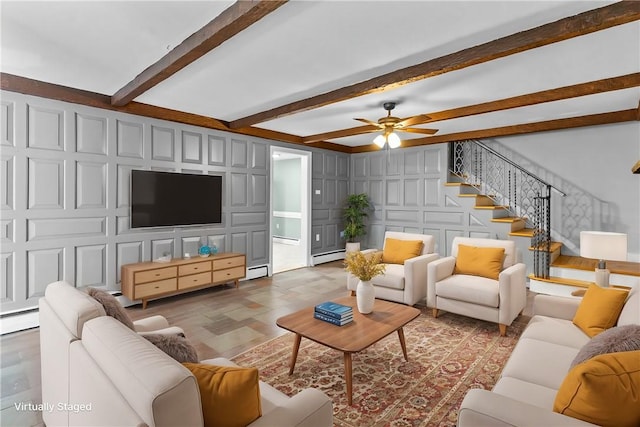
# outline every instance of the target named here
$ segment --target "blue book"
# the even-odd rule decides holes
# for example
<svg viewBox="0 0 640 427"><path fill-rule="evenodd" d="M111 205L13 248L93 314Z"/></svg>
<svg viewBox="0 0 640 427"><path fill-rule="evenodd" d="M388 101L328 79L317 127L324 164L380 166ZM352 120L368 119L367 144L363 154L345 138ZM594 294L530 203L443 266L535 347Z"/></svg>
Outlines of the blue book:
<svg viewBox="0 0 640 427"><path fill-rule="evenodd" d="M334 302L328 301L329 302L324 302L315 306L315 311L335 318L340 319L347 316L352 316L353 311L352 307L339 304Z"/></svg>
<svg viewBox="0 0 640 427"><path fill-rule="evenodd" d="M342 326L349 323L353 321L353 317L351 317L341 320L338 319L330 316L325 315L319 312L315 311L314 314L314 318L339 326Z"/></svg>

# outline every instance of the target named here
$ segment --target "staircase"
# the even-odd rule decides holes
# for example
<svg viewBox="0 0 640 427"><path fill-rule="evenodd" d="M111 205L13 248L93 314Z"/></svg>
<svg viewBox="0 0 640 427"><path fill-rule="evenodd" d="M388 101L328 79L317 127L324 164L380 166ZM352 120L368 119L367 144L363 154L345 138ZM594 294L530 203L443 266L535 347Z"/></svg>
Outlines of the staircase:
<svg viewBox="0 0 640 427"><path fill-rule="evenodd" d="M563 243L551 240L550 212L551 190L563 195L561 191L528 172L505 157L479 141L462 141L450 143L450 172L447 187L457 189L457 196L462 204L477 212L489 213L493 231L497 238L515 241L529 272L529 288L534 292L569 296L589 286L593 281L596 261L562 254ZM640 264L627 262L608 262L612 284L624 287L636 287L640 280Z"/></svg>

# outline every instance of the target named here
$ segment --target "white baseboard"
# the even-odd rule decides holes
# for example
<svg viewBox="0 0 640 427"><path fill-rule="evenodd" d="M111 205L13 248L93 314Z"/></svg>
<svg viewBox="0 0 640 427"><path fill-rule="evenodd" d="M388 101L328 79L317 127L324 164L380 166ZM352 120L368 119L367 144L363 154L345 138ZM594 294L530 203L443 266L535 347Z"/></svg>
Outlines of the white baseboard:
<svg viewBox="0 0 640 427"><path fill-rule="evenodd" d="M269 272L268 270L268 266L267 265L263 265L261 266L256 266L248 268L246 272L246 276L244 280L249 280L262 277L267 277Z"/></svg>
<svg viewBox="0 0 640 427"><path fill-rule="evenodd" d="M312 266L319 265L319 264L345 259L345 250L340 250L321 254L315 254L311 256Z"/></svg>
<svg viewBox="0 0 640 427"><path fill-rule="evenodd" d="M37 309L33 311L13 314L0 318L0 334L2 335L23 330L39 327L39 314Z"/></svg>
<svg viewBox="0 0 640 427"><path fill-rule="evenodd" d="M283 236L274 236L273 238L273 242L276 243L291 245L298 245L300 244L300 240L298 239L282 237Z"/></svg>

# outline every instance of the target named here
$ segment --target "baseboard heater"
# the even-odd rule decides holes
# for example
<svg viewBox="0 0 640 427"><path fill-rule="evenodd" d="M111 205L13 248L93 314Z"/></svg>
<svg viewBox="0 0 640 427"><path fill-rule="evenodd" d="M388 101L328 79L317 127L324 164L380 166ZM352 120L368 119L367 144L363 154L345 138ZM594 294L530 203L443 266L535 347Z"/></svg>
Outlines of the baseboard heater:
<svg viewBox="0 0 640 427"><path fill-rule="evenodd" d="M338 260L341 260L345 258L345 249L319 254L312 254L312 264L313 266L321 264Z"/></svg>
<svg viewBox="0 0 640 427"><path fill-rule="evenodd" d="M249 280L262 277L267 277L269 272L268 270L268 266L267 265L263 265L261 266L256 266L247 268L246 274L245 278L240 280Z"/></svg>

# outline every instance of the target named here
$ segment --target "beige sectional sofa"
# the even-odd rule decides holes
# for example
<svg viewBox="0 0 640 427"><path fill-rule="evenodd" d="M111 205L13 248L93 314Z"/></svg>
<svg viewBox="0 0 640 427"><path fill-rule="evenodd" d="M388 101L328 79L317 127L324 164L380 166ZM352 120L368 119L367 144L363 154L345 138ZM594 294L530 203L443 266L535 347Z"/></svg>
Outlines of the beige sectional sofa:
<svg viewBox="0 0 640 427"><path fill-rule="evenodd" d="M592 426L592 424L554 412L553 407L557 392L570 369L571 364L581 348L591 339L573 324L572 320L581 301L580 299L545 295L536 295L534 302L534 315L519 340L492 391L476 389L469 391L462 402L459 412L458 427L503 426ZM630 294L618 319L617 325L640 324L640 292L636 289Z"/></svg>
<svg viewBox="0 0 640 427"><path fill-rule="evenodd" d="M198 385L192 373L140 335L113 318L106 316L102 306L86 294L63 282L57 282L48 286L40 303L40 320L43 420L48 426L202 426L204 422ZM332 401L318 389L306 389L290 398L264 382L259 382L262 415L250 426L332 426ZM228 359L218 358L201 362L219 365L235 366Z"/></svg>

